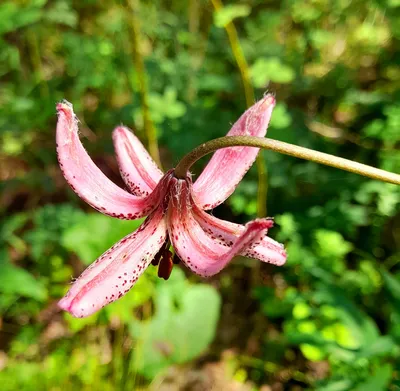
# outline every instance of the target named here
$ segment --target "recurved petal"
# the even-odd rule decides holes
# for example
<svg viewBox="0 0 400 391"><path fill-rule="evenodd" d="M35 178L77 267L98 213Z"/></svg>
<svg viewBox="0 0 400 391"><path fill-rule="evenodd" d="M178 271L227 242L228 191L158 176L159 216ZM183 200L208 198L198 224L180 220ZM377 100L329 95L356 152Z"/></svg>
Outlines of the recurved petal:
<svg viewBox="0 0 400 391"><path fill-rule="evenodd" d="M157 200L155 195L144 198L136 196L125 191L116 185L104 175L91 159L84 148L79 138L78 131L78 120L75 115L71 104L65 101L57 105L58 119L56 137L58 158L60 166L64 176L72 189L85 201L96 209L105 214L123 219L135 219L146 215L153 210L156 205Z"/></svg>
<svg viewBox="0 0 400 391"><path fill-rule="evenodd" d="M242 178L251 166L256 158L259 148L241 146L221 149L215 152L211 159L201 174L193 185L194 197L197 204L203 209L207 210L213 208L221 203L230 196ZM261 100L248 109L237 121L226 136L246 135L262 137L265 136L275 102L275 98L269 94Z"/></svg>
<svg viewBox="0 0 400 391"><path fill-rule="evenodd" d="M163 175L158 167L140 141L128 128L120 126L115 129L113 133L113 141L122 177L132 193L138 196L147 196L153 191Z"/></svg>
<svg viewBox="0 0 400 391"><path fill-rule="evenodd" d="M170 238L177 254L182 261L194 272L204 277L208 277L217 273L225 267L235 255L239 254L246 248L250 248L257 243L261 242L271 224L270 220L265 219L256 220L246 225L243 231L236 237L231 245L227 245L206 233L199 223L194 217L192 210L193 205L190 200L189 188L187 182L183 180L175 180L175 185L174 192L171 196L168 211L168 227Z"/></svg>
<svg viewBox="0 0 400 391"><path fill-rule="evenodd" d="M205 232L213 239L218 241L223 245L228 247L232 246L235 241L246 230L245 226L219 219L205 212L195 205L192 205L192 211L195 218ZM286 261L287 255L283 245L267 236L265 236L259 241L254 241L242 249L240 253L241 255L260 260L260 261L270 263L281 267ZM272 220L270 220L270 228L272 228L273 224Z"/></svg>
<svg viewBox="0 0 400 391"><path fill-rule="evenodd" d="M167 228L162 208L158 207L135 232L125 237L106 252L84 271L80 277L76 280L67 294L57 305L63 309L69 312L76 317L87 317L127 293L147 267L164 243L167 233Z"/></svg>

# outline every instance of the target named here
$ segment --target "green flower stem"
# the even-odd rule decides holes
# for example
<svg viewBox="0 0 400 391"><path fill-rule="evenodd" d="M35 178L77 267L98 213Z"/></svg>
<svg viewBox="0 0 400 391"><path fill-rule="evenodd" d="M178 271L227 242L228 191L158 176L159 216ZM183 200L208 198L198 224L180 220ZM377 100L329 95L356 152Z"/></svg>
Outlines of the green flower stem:
<svg viewBox="0 0 400 391"><path fill-rule="evenodd" d="M233 22L229 22L224 27L228 36L232 52L239 68L244 89L247 107L251 107L255 101L255 93L251 82L250 73L247 61L242 48L236 28ZM267 168L264 161L263 154L258 154L256 161L258 176L257 212L258 217L262 217L266 216L267 212L266 208L267 204L267 179L268 177ZM216 11L221 11L224 7L224 6L221 0L211 0L212 3Z"/></svg>
<svg viewBox="0 0 400 391"><path fill-rule="evenodd" d="M247 62L242 49L236 29L233 23L229 22L224 26L227 33L231 48L241 74L241 76L245 94L247 106L249 107L253 105L255 101L254 92L251 82L250 78L250 74ZM211 0L212 3L216 11L220 11L224 8L223 4L221 0Z"/></svg>
<svg viewBox="0 0 400 391"><path fill-rule="evenodd" d="M161 162L157 139L156 129L152 120L148 100L147 79L144 61L140 46L141 38L140 24L139 19L137 16L137 11L139 7L140 0L126 0L127 6L131 13L130 24L130 28L133 50L133 60L139 84L139 93L143 117L144 129L146 136L150 154L156 163L161 167Z"/></svg>
<svg viewBox="0 0 400 391"><path fill-rule="evenodd" d="M342 158L283 142L266 138L249 136L228 136L212 140L197 147L185 156L178 164L175 170L175 176L182 179L186 177L188 171L195 162L204 156L219 149L228 147L241 146L257 147L262 149L266 149L311 161L354 173L373 179L400 185L400 175L366 165Z"/></svg>

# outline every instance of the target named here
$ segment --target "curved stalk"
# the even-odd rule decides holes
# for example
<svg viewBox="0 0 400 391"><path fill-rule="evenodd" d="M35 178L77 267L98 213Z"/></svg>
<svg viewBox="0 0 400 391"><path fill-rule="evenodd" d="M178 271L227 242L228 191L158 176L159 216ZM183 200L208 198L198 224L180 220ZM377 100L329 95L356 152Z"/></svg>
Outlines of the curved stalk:
<svg viewBox="0 0 400 391"><path fill-rule="evenodd" d="M188 171L193 164L202 157L219 149L224 148L238 146L246 146L266 149L318 163L361 175L373 179L400 185L400 175L383 170L353 161L335 156L280 141L260 137L248 136L228 136L212 140L199 146L184 156L175 169L175 176L182 179L186 177Z"/></svg>

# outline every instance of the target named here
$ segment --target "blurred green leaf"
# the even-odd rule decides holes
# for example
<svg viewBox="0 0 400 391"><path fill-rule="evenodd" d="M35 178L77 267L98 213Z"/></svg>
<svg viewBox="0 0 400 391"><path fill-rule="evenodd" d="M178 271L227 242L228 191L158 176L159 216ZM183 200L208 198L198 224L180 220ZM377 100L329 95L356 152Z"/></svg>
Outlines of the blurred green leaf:
<svg viewBox="0 0 400 391"><path fill-rule="evenodd" d="M10 263L6 250L0 248L0 292L4 295L15 295L18 297L22 297L31 298L40 301L46 300L47 296L46 290L42 283L36 279L28 272L21 268L17 267Z"/></svg>
<svg viewBox="0 0 400 391"><path fill-rule="evenodd" d="M306 303L302 302L297 302L293 309L293 315L295 319L302 319L306 318L311 314L311 310L309 306Z"/></svg>
<svg viewBox="0 0 400 391"><path fill-rule="evenodd" d="M283 129L289 127L292 123L292 119L287 107L284 103L277 103L271 117L270 126L277 129Z"/></svg>
<svg viewBox="0 0 400 391"><path fill-rule="evenodd" d="M43 16L45 20L54 23L62 24L71 27L76 27L78 20L78 16L77 12L70 8L70 4L64 0L56 1L52 2L51 6L46 11Z"/></svg>
<svg viewBox="0 0 400 391"><path fill-rule="evenodd" d="M140 342L136 349L138 371L147 377L151 378L172 363L184 363L204 352L214 337L219 316L220 304L220 298L217 292L211 286L200 284L190 284L185 280L181 269L175 269L168 284L158 284L154 300L155 312L151 320L140 322L136 321L131 324L130 331Z"/></svg>
<svg viewBox="0 0 400 391"><path fill-rule="evenodd" d="M161 123L168 119L174 119L182 117L186 112L186 107L183 103L178 100L177 94L177 90L172 86L168 86L165 90L163 95L152 93L149 97L149 104L154 122ZM141 113L138 109L135 115L137 123L142 123Z"/></svg>
<svg viewBox="0 0 400 391"><path fill-rule="evenodd" d="M62 235L70 226L80 221L84 218L84 213L80 210L70 204L56 204L58 205L48 204L43 207L36 210L33 214L33 219L34 227L23 235L24 239L31 245L31 254L34 260L40 262L46 269L48 263L47 258L53 253L59 251L61 245L60 241Z"/></svg>
<svg viewBox="0 0 400 391"><path fill-rule="evenodd" d="M395 299L398 305L400 305L400 278L394 276L388 272L382 269L381 273L386 286L387 286L389 294Z"/></svg>
<svg viewBox="0 0 400 391"><path fill-rule="evenodd" d="M87 317L83 318L76 318L71 315L68 313L64 313L64 317L66 321L71 332L75 333L80 331L86 327L89 326L95 326L98 322L99 314L97 313Z"/></svg>
<svg viewBox="0 0 400 391"><path fill-rule="evenodd" d="M392 374L393 368L391 364L385 364L380 367L376 369L372 375L364 382L357 387L355 391L383 391L387 390Z"/></svg>
<svg viewBox="0 0 400 391"><path fill-rule="evenodd" d="M235 18L248 16L251 12L251 8L247 5L241 4L243 5L227 5L222 8L214 13L214 21L215 25L221 28L224 27L235 19Z"/></svg>
<svg viewBox="0 0 400 391"><path fill-rule="evenodd" d="M351 389L352 385L352 381L347 379L342 379L344 380L340 380L336 381L336 380L325 383L322 387L317 387L316 390L319 391L347 391Z"/></svg>
<svg viewBox="0 0 400 391"><path fill-rule="evenodd" d="M0 26L0 34L3 34L21 28L39 21L42 15L41 7L46 3L46 0L36 0L27 3L25 7L22 7L15 2L7 1L0 5L0 14L3 21Z"/></svg>
<svg viewBox="0 0 400 391"><path fill-rule="evenodd" d="M258 88L265 88L269 82L282 83L284 84L292 82L295 77L295 72L290 66L283 64L279 58L274 57L270 58L258 58L251 68L250 71L254 86Z"/></svg>
<svg viewBox="0 0 400 391"><path fill-rule="evenodd" d="M335 232L324 230L318 230L315 234L316 243L317 245L316 250L319 256L326 258L330 258L333 260L342 258L348 253L352 250L352 246L350 242L345 241L341 234Z"/></svg>
<svg viewBox="0 0 400 391"><path fill-rule="evenodd" d="M114 316L126 324L132 323L133 314L133 310L138 307L144 304L153 297L155 289L154 283L149 276L150 272L148 269L140 278L131 290L124 296L110 305L106 307L103 310L111 320Z"/></svg>
<svg viewBox="0 0 400 391"><path fill-rule="evenodd" d="M379 329L372 319L365 314L353 303L348 299L335 287L324 284L318 286L318 290L314 296L316 301L320 303L328 304L334 307L337 311L338 318L349 328L354 339L358 340L361 346L368 346L375 342L379 336Z"/></svg>
<svg viewBox="0 0 400 391"><path fill-rule="evenodd" d="M77 224L72 226L65 231L61 238L61 242L64 247L70 251L75 252L86 265L92 262L105 251L122 238L137 229L143 220L128 221L120 220L99 214L88 214Z"/></svg>

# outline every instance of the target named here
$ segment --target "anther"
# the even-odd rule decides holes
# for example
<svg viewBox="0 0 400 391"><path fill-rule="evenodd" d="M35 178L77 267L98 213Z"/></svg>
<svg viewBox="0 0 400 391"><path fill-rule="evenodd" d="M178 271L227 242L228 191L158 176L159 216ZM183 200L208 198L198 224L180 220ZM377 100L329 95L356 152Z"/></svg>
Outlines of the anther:
<svg viewBox="0 0 400 391"><path fill-rule="evenodd" d="M158 266L163 255L165 250L170 248L170 241L168 237L163 244L160 249L154 257L151 263L154 266Z"/></svg>
<svg viewBox="0 0 400 391"><path fill-rule="evenodd" d="M159 278L163 278L164 280L168 280L171 274L172 270L174 264L172 258L172 254L169 250L169 249L164 250L164 251L159 264L158 269L158 276Z"/></svg>
<svg viewBox="0 0 400 391"><path fill-rule="evenodd" d="M178 264L182 261L181 260L176 253L175 253L172 260L173 262L173 264Z"/></svg>

